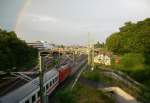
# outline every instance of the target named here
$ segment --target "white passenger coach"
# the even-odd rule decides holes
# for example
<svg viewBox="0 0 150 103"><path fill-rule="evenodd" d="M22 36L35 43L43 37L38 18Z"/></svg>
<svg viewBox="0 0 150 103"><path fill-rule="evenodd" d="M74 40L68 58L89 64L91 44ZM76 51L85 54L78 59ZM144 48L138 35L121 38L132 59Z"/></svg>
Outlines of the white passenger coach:
<svg viewBox="0 0 150 103"><path fill-rule="evenodd" d="M39 79L38 77L29 82L17 89L2 97L0 97L0 103L39 103L40 101L40 92L39 83ZM45 73L44 76L44 84L45 94L47 94L47 95L51 93L59 84L59 74L57 70L55 69L54 69L50 70L51 71Z"/></svg>

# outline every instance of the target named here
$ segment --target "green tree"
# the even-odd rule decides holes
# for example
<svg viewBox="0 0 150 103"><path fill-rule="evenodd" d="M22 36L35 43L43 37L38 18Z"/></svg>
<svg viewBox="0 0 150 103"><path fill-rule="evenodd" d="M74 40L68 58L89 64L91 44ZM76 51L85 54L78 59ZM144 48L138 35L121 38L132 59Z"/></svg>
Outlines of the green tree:
<svg viewBox="0 0 150 103"><path fill-rule="evenodd" d="M132 70L137 71L135 70L140 70L144 69L144 65L145 59L142 54L132 53L128 53L126 54L121 58L120 65L122 65L123 69L128 70Z"/></svg>
<svg viewBox="0 0 150 103"><path fill-rule="evenodd" d="M114 33L109 37L106 39L106 43L108 50L115 52L113 53L118 53L122 52L123 49L121 36L120 33L116 32L117 33Z"/></svg>
<svg viewBox="0 0 150 103"><path fill-rule="evenodd" d="M96 44L94 44L94 48L103 48L104 47L104 43L100 43L98 40Z"/></svg>
<svg viewBox="0 0 150 103"><path fill-rule="evenodd" d="M0 58L1 56L0 61L0 70L5 71L18 71L24 69L22 68L26 68L28 69L32 67L37 64L37 49L35 49L31 47L28 46L25 42L25 41L20 40L15 33L16 32L8 32L4 30L2 30L0 28ZM17 69L14 69L15 68Z"/></svg>
<svg viewBox="0 0 150 103"><path fill-rule="evenodd" d="M143 21L138 21L137 23L127 22L126 22L124 26L119 28L120 31L116 33L114 33L108 37L106 41L106 45L108 49L109 50L110 50L117 54L132 53L141 53L145 55L146 59L146 63L149 64L150 64L150 59L146 58L149 57L150 57L150 18L148 18Z"/></svg>

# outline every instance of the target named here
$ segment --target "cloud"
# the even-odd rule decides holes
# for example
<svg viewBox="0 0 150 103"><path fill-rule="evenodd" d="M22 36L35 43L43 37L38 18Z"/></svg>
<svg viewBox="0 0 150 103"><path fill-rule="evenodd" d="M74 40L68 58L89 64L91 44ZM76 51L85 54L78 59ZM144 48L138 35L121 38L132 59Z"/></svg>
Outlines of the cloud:
<svg viewBox="0 0 150 103"><path fill-rule="evenodd" d="M84 43L85 40L86 42L87 36L87 32L91 32L92 35L95 40L105 41L106 38L113 32L118 31L118 28L124 24L124 22L129 21L134 21L142 20L145 18L150 16L150 0L111 0L113 1L107 0L92 0L94 1L88 0L44 0L44 2L41 0L32 0L31 4L28 9L26 14L23 19L20 26L19 27L19 35L24 39L32 41L39 40L44 40L53 41L57 43L66 43L70 44L79 43Z"/></svg>
<svg viewBox="0 0 150 103"><path fill-rule="evenodd" d="M34 22L57 22L58 20L57 19L53 17L47 16L42 15L41 17L41 15L31 14L26 15L30 18L32 18L30 19Z"/></svg>

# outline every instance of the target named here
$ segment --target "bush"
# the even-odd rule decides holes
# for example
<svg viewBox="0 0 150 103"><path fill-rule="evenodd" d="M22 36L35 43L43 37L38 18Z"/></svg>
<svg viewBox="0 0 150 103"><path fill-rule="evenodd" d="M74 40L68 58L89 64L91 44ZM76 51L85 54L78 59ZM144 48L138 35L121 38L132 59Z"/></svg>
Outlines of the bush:
<svg viewBox="0 0 150 103"><path fill-rule="evenodd" d="M98 70L93 70L95 71L87 71L83 73L83 76L88 79L91 80L99 82L100 81L100 77L99 72L96 71Z"/></svg>
<svg viewBox="0 0 150 103"><path fill-rule="evenodd" d="M127 74L133 78L137 81L141 83L147 85L145 86L150 86L150 75L149 77L150 73L150 68L149 70L150 66L148 65L143 64L145 63L145 61L144 56L142 54L138 54L128 53L129 54L125 54L124 57L123 55L120 61L120 64L113 64L113 68L118 69L122 71Z"/></svg>
<svg viewBox="0 0 150 103"><path fill-rule="evenodd" d="M76 101L75 96L71 90L67 89L66 89L62 91L58 91L56 94L56 97L57 103L76 103Z"/></svg>
<svg viewBox="0 0 150 103"><path fill-rule="evenodd" d="M129 71L127 70L132 71L143 70L144 68L144 64L145 60L142 54L134 53L128 53L123 56L122 57L120 61L120 64L118 66L119 69L124 69L122 70Z"/></svg>

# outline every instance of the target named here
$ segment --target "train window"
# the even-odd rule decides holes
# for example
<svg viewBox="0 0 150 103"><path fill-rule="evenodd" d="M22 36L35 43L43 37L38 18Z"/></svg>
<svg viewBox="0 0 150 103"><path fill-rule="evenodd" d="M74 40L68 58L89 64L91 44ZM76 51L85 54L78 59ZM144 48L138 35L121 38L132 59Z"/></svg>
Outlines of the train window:
<svg viewBox="0 0 150 103"><path fill-rule="evenodd" d="M34 103L36 99L36 96L34 94L32 97L32 103Z"/></svg>
<svg viewBox="0 0 150 103"><path fill-rule="evenodd" d="M48 90L48 83L46 86L46 90Z"/></svg>
<svg viewBox="0 0 150 103"><path fill-rule="evenodd" d="M57 78L55 76L55 82Z"/></svg>
<svg viewBox="0 0 150 103"><path fill-rule="evenodd" d="M50 87L50 83L46 84L49 86L47 87Z"/></svg>
<svg viewBox="0 0 150 103"><path fill-rule="evenodd" d="M52 85L52 81L50 81L50 87Z"/></svg>
<svg viewBox="0 0 150 103"><path fill-rule="evenodd" d="M55 81L57 81L57 77L56 76Z"/></svg>
<svg viewBox="0 0 150 103"><path fill-rule="evenodd" d="M44 93L46 91L46 87L44 85Z"/></svg>
<svg viewBox="0 0 150 103"><path fill-rule="evenodd" d="M25 103L29 103L29 100L26 100Z"/></svg>
<svg viewBox="0 0 150 103"><path fill-rule="evenodd" d="M53 78L53 85L55 81Z"/></svg>
<svg viewBox="0 0 150 103"><path fill-rule="evenodd" d="M40 91L38 91L38 99L40 96Z"/></svg>

